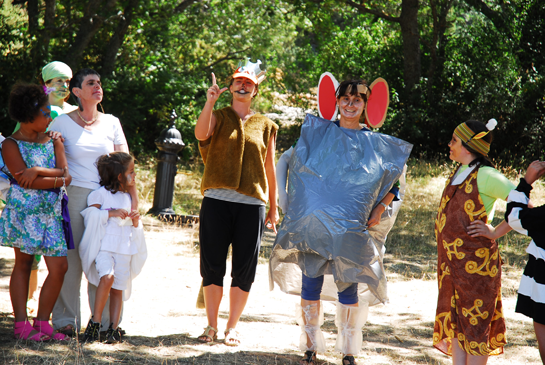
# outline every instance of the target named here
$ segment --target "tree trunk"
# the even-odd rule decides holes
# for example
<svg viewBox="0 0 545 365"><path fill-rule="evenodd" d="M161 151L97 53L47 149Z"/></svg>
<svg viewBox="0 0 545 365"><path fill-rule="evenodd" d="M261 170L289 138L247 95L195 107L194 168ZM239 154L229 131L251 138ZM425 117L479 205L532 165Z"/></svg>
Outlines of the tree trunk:
<svg viewBox="0 0 545 365"><path fill-rule="evenodd" d="M414 87L419 81L421 74L421 66L420 39L418 23L419 0L402 0L401 13L399 17L393 17L376 8L368 8L364 3L358 4L351 0L342 0L347 4L357 9L360 13L370 14L388 21L400 23L402 36L404 63L404 74L405 94L409 97L412 92Z"/></svg>
<svg viewBox="0 0 545 365"><path fill-rule="evenodd" d="M31 35L35 35L38 33L39 23L39 7L38 0L28 0L27 4L28 20L29 28L29 32Z"/></svg>
<svg viewBox="0 0 545 365"><path fill-rule="evenodd" d="M103 61L102 73L105 78L109 76L114 72L117 54L123 43L125 36L134 16L134 11L140 0L130 0L120 18L118 25L107 46L104 54Z"/></svg>
<svg viewBox="0 0 545 365"><path fill-rule="evenodd" d="M465 0L466 3L471 6L476 10L480 12L490 20L494 25L498 31L506 35L510 39L514 39L514 38L511 32L511 28L510 24L504 17L502 13L493 10L486 4L481 0Z"/></svg>
<svg viewBox="0 0 545 365"><path fill-rule="evenodd" d="M42 46L44 51L44 55L47 55L49 52L49 46L52 34L54 27L56 7L56 0L45 0L44 30L43 28L41 39L42 39Z"/></svg>
<svg viewBox="0 0 545 365"><path fill-rule="evenodd" d="M430 64L428 72L428 100L432 101L438 96L433 91L433 87L436 83L436 74L440 78L442 74L445 58L445 50L447 42L446 32L447 26L447 17L453 3L453 0L444 0L442 3L435 0L430 0L430 6L432 11L433 23L433 36L431 44L427 44L430 50ZM437 8L439 4L439 13Z"/></svg>
<svg viewBox="0 0 545 365"><path fill-rule="evenodd" d="M44 54L45 48L43 43L41 40L42 36L40 31L39 22L40 15L39 10L39 5L38 0L28 0L27 4L28 20L30 39L34 39L31 43L31 53L30 51L32 69L36 71L43 65Z"/></svg>
<svg viewBox="0 0 545 365"><path fill-rule="evenodd" d="M77 70L82 58L83 53L96 33L102 25L104 20L96 14L96 9L100 9L103 0L89 0L85 8L83 17L81 19L78 31L74 41L68 51L65 61L73 70Z"/></svg>
<svg viewBox="0 0 545 365"><path fill-rule="evenodd" d="M419 0L402 0L402 7L400 21L403 44L404 68L404 73L405 93L411 93L416 84L418 83L421 75L421 64L420 41L418 21Z"/></svg>

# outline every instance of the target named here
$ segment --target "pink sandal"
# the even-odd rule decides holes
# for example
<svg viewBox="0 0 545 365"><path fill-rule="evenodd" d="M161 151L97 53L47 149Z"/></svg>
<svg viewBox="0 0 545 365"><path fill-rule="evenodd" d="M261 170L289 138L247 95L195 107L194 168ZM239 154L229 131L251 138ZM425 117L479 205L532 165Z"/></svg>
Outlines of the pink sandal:
<svg viewBox="0 0 545 365"><path fill-rule="evenodd" d="M30 341L43 342L49 340L49 336L48 335L37 330L26 320L24 321L14 323L14 337L17 339L32 340ZM31 332L36 332L35 334L31 336Z"/></svg>
<svg viewBox="0 0 545 365"><path fill-rule="evenodd" d="M65 341L70 339L70 337L64 334L56 332L56 334L54 330L49 323L49 321L40 321L36 319L34 321L33 329L50 337L48 338L51 339L59 341Z"/></svg>

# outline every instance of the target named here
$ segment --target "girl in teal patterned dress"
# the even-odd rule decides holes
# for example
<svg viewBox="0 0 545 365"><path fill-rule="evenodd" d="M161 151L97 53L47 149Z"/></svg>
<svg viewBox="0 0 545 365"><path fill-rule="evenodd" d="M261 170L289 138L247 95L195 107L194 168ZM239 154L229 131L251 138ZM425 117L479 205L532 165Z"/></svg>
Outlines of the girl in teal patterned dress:
<svg viewBox="0 0 545 365"><path fill-rule="evenodd" d="M0 238L2 246L13 247L15 254L15 263L10 282L10 293L15 319L15 338L38 341L67 339L63 334L55 333L49 322L52 309L61 288L68 265L66 257L67 253L67 242L65 238L61 209L62 194L50 190L68 185L71 181L67 166L63 145L60 139L53 140L44 133L52 120L48 98L40 85L17 84L12 89L9 102L9 112L11 117L21 123L20 129L2 143L2 155L6 165L14 178L7 196L7 201L0 219ZM29 324L26 308L29 278L34 255L43 255L48 269L48 275L41 290L37 315L33 325Z"/></svg>

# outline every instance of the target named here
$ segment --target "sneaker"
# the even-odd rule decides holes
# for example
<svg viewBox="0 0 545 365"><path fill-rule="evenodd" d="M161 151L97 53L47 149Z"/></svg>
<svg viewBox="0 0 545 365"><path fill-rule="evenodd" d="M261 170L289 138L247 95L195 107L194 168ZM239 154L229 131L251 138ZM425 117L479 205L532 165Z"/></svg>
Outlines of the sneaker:
<svg viewBox="0 0 545 365"><path fill-rule="evenodd" d="M118 343L121 342L121 335L120 330L119 328L113 329L113 323L111 323L107 331L105 343L110 344Z"/></svg>
<svg viewBox="0 0 545 365"><path fill-rule="evenodd" d="M100 339L100 330L101 324L99 323L93 322L92 318L91 318L88 323L87 327L84 333L84 337L83 342L85 343L89 343L93 342L101 340Z"/></svg>
<svg viewBox="0 0 545 365"><path fill-rule="evenodd" d="M124 330L119 326L117 328L122 338L123 337L126 335L126 331ZM101 338L106 338L106 336L107 330L103 330L105 331L101 331L100 334ZM101 328L102 330L102 327Z"/></svg>

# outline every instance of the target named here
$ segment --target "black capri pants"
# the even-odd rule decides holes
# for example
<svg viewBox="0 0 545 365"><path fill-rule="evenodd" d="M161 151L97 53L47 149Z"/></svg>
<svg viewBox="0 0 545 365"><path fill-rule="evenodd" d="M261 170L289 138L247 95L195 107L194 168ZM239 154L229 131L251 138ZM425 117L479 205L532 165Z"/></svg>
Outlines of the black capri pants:
<svg viewBox="0 0 545 365"><path fill-rule="evenodd" d="M249 292L255 277L261 241L264 230L264 223L266 215L264 205L253 205L226 201L204 197L201 205L199 234L200 246L200 270L203 281L203 286L208 286L212 284L223 287L223 280L226 270L226 262L229 245L232 245L232 278L231 287L237 287L244 291Z"/></svg>

